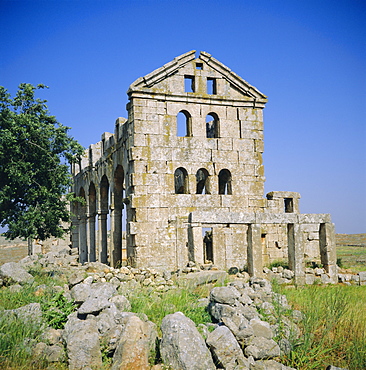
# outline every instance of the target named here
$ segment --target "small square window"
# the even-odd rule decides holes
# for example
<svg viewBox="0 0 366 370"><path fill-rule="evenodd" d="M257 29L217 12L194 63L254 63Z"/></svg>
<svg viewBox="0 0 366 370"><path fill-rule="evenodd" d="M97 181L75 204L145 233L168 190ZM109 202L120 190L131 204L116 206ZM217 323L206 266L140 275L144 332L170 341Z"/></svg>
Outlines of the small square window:
<svg viewBox="0 0 366 370"><path fill-rule="evenodd" d="M285 213L292 213L294 212L293 203L293 198L284 198L284 203Z"/></svg>
<svg viewBox="0 0 366 370"><path fill-rule="evenodd" d="M196 63L196 69L198 70L202 70L203 68L203 63Z"/></svg>

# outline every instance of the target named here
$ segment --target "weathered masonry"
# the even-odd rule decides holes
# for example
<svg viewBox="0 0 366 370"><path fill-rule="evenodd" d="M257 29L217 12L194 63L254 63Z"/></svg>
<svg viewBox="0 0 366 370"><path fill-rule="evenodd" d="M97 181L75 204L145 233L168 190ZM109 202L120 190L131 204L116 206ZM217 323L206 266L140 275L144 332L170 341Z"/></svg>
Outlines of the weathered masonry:
<svg viewBox="0 0 366 370"><path fill-rule="evenodd" d="M144 77L138 79L129 87L128 119L118 118L113 133L104 132L101 142L90 146L79 166L72 169L75 179L75 192L86 200L84 205L74 206L75 219L72 240L73 246L79 249L81 262L97 260L114 265L120 263L125 252L129 263L136 266L174 269L185 266L189 260L202 263L210 261L220 268L241 267L247 265L251 274L261 277L264 264L286 258L298 282L303 282L306 262L313 261L323 264L332 280L336 279L336 266L334 226L329 214L299 214L299 193L272 191L264 198L263 135L263 109L268 98L206 52L196 53L192 51L178 57ZM127 234L122 246L124 229Z"/></svg>

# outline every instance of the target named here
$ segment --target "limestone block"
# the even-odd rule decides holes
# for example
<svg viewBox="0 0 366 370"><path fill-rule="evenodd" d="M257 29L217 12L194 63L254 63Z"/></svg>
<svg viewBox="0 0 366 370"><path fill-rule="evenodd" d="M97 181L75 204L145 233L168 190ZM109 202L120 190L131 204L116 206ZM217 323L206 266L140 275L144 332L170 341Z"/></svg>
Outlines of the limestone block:
<svg viewBox="0 0 366 370"><path fill-rule="evenodd" d="M240 130L239 121L237 120L232 121L230 120L224 119L220 119L219 128L220 126L219 132L219 136L221 139L224 138L239 138L240 136Z"/></svg>
<svg viewBox="0 0 366 370"><path fill-rule="evenodd" d="M193 205L193 198L188 194L175 194L175 203L177 207L192 207Z"/></svg>
<svg viewBox="0 0 366 370"><path fill-rule="evenodd" d="M162 177L167 176L164 174L168 174L172 173L171 166L168 166L167 161L163 161L153 160L155 161L150 161L146 164L145 168L147 173L158 173L163 175L161 175Z"/></svg>
<svg viewBox="0 0 366 370"><path fill-rule="evenodd" d="M233 150L241 152L245 152L252 153L256 150L254 150L255 146L254 145L255 141L254 139L250 139L242 138L240 139L233 139ZM238 154L241 155L239 158L243 158L241 156L244 154L240 153Z"/></svg>
<svg viewBox="0 0 366 370"><path fill-rule="evenodd" d="M192 195L192 202L193 206L198 208L205 207L220 207L221 205L221 197L217 195L203 194L198 194L196 195Z"/></svg>
<svg viewBox="0 0 366 370"><path fill-rule="evenodd" d="M147 209L147 221L150 221L148 222L154 221L159 222L157 221L163 222L167 222L167 221L169 218L170 213L170 209L168 208L150 208L152 209Z"/></svg>
<svg viewBox="0 0 366 370"><path fill-rule="evenodd" d="M146 139L146 146L150 147L151 148L160 147L164 147L169 146L175 142L171 143L171 137L167 135L153 134L147 134L145 135ZM174 137L174 139L179 139L175 137Z"/></svg>
<svg viewBox="0 0 366 370"><path fill-rule="evenodd" d="M262 162L258 156L258 153L254 153L250 151L243 151L239 150L238 152L239 158L239 163L244 163L246 167L246 165L257 165L262 163ZM253 151L254 149L254 143L253 145ZM247 139L243 139L241 140L245 140ZM249 174L251 175L253 172ZM250 139L248 140L253 140L251 139ZM234 144L233 144L234 146L236 145Z"/></svg>
<svg viewBox="0 0 366 370"><path fill-rule="evenodd" d="M262 198L263 199L257 199L249 198L248 201L248 205L249 207L258 208L265 208L266 206L266 199Z"/></svg>
<svg viewBox="0 0 366 370"><path fill-rule="evenodd" d="M317 234L318 236L317 240L319 237L319 226L316 222L315 224L302 224L302 229L304 232Z"/></svg>
<svg viewBox="0 0 366 370"><path fill-rule="evenodd" d="M302 224L315 224L331 222L331 219L329 214L300 214L299 217L299 222Z"/></svg>
<svg viewBox="0 0 366 370"><path fill-rule="evenodd" d="M157 134L161 133L159 121L147 121L146 118L146 114L144 113L138 113L138 115L135 111L134 116L135 116L134 121L134 129L135 133L148 134Z"/></svg>
<svg viewBox="0 0 366 370"><path fill-rule="evenodd" d="M159 207L160 205L160 195L156 194L148 194L136 195L132 194L131 197L131 207L134 208L143 207L141 208L155 207Z"/></svg>
<svg viewBox="0 0 366 370"><path fill-rule="evenodd" d="M174 150L173 152L172 148L164 147L158 147L154 148L149 148L148 153L149 151L149 156L148 158L152 161L157 161L170 160L173 156Z"/></svg>
<svg viewBox="0 0 366 370"><path fill-rule="evenodd" d="M221 202L220 206L225 207L231 207L229 208L236 207L241 208L248 207L248 198L240 195L232 195L228 196L220 196Z"/></svg>
<svg viewBox="0 0 366 370"><path fill-rule="evenodd" d="M174 119L180 111L185 110L190 113L191 117L200 117L200 106L197 104L175 103L177 102L167 102L166 105L166 111L168 115L174 116Z"/></svg>
<svg viewBox="0 0 366 370"><path fill-rule="evenodd" d="M160 175L158 174L143 173L141 174L134 173L132 174L131 175L131 184L134 185L140 185L159 186L160 184Z"/></svg>
<svg viewBox="0 0 366 370"><path fill-rule="evenodd" d="M235 107L231 107L230 106L226 107L226 119L233 121L238 119L238 114L237 110L239 110Z"/></svg>
<svg viewBox="0 0 366 370"><path fill-rule="evenodd" d="M148 212L149 208L137 208L135 211L135 218L136 222L147 222L148 220Z"/></svg>
<svg viewBox="0 0 366 370"><path fill-rule="evenodd" d="M238 152L230 151L226 151L220 150L222 151L217 150L213 150L212 153L212 161L216 163L237 165L238 161Z"/></svg>
<svg viewBox="0 0 366 370"><path fill-rule="evenodd" d="M254 142L255 145L254 146L255 149L253 149L257 152L263 153L264 151L264 144L263 140L259 140L255 139Z"/></svg>
<svg viewBox="0 0 366 370"><path fill-rule="evenodd" d="M233 139L230 137L221 137L219 141L218 139L218 150L227 150L231 151L233 148Z"/></svg>
<svg viewBox="0 0 366 370"><path fill-rule="evenodd" d="M247 121L261 121L263 116L262 113L262 109L242 108L238 108L239 119Z"/></svg>
<svg viewBox="0 0 366 370"><path fill-rule="evenodd" d="M219 106L215 105L214 109L212 106L208 105L202 105L201 108L201 116L205 119L207 115L211 113L216 113L220 121L226 117L226 107L224 106Z"/></svg>
<svg viewBox="0 0 366 370"><path fill-rule="evenodd" d="M131 159L139 161L144 160L142 161L147 161L150 157L150 153L149 148L145 147L132 147L129 151L129 155Z"/></svg>

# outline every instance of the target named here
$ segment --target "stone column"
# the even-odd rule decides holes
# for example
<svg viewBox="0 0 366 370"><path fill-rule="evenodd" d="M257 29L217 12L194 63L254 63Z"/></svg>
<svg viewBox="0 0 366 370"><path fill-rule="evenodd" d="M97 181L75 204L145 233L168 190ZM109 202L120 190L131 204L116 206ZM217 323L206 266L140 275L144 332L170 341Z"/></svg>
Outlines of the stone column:
<svg viewBox="0 0 366 370"><path fill-rule="evenodd" d="M95 262L96 260L96 248L95 227L95 213L91 213L93 214L87 214L87 236L88 254L88 258L89 262Z"/></svg>
<svg viewBox="0 0 366 370"><path fill-rule="evenodd" d="M99 256L99 261L106 264L108 261L108 255L107 250L108 246L107 237L107 212L98 211L98 234Z"/></svg>
<svg viewBox="0 0 366 370"><path fill-rule="evenodd" d="M79 223L79 262L83 264L88 261L87 250L88 250L87 243L87 237L86 220L86 216L85 214L80 216Z"/></svg>
<svg viewBox="0 0 366 370"><path fill-rule="evenodd" d="M111 259L110 264L115 267L118 263L122 264L122 208L121 208L115 206L111 208L111 245L112 243L111 250Z"/></svg>
<svg viewBox="0 0 366 370"><path fill-rule="evenodd" d="M79 249L79 219L76 217L75 216L72 220L71 238L72 246L72 251L77 251L74 253L77 253Z"/></svg>
<svg viewBox="0 0 366 370"><path fill-rule="evenodd" d="M248 227L247 237L248 245L247 253L248 259L247 264L248 262L248 271L251 276L259 277L263 276L262 250L261 235L261 224L249 224Z"/></svg>
<svg viewBox="0 0 366 370"><path fill-rule="evenodd" d="M203 248L204 248L202 232L202 227L197 225L191 225L188 229L188 240L189 256L189 260L193 261L196 263L203 264L204 262L204 252Z"/></svg>
<svg viewBox="0 0 366 370"><path fill-rule="evenodd" d="M337 283L337 275L336 256L336 252L335 229L334 224L330 223L321 223L319 230L319 241L321 261L326 271L330 277L331 283Z"/></svg>
<svg viewBox="0 0 366 370"><path fill-rule="evenodd" d="M305 275L304 250L304 246L303 233L300 224L287 224L288 248L288 255L289 267L294 273L294 279L295 285L305 285Z"/></svg>

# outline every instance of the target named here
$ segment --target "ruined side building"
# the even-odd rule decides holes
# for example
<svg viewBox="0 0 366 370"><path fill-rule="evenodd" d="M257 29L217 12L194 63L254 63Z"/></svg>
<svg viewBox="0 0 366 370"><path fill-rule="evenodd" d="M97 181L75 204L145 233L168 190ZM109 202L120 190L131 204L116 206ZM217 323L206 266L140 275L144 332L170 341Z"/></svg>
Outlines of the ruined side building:
<svg viewBox="0 0 366 370"><path fill-rule="evenodd" d="M74 205L75 218L72 239L73 247L78 248L81 262L96 260L118 266L125 252L129 264L139 267L150 267L173 270L185 266L190 260L199 263L212 262L221 269L247 266L250 274L261 277L264 266L276 260L287 259L298 283L304 282L306 261L321 262L333 282L336 278L336 264L334 228L329 214L299 214L299 192L273 191L264 196L263 135L263 109L268 98L206 52L191 51L180 56L144 77L137 79L129 88L128 119L118 118L113 133L104 132L101 142L90 146L80 164L73 169L75 193L86 200L85 204Z"/></svg>

